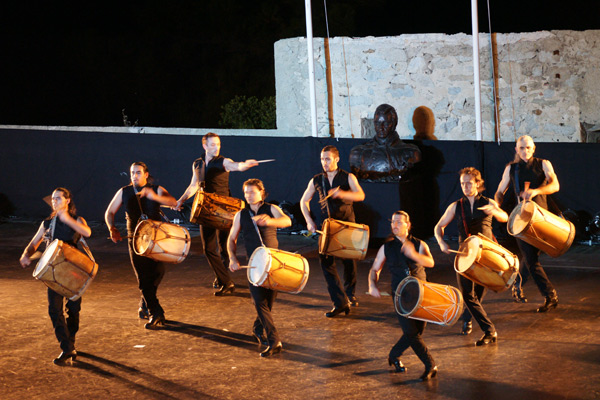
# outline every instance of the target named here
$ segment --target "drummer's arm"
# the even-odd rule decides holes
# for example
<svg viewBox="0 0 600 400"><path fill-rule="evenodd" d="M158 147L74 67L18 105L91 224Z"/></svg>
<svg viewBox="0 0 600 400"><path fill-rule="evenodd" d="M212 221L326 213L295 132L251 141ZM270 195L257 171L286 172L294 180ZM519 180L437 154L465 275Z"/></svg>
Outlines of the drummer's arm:
<svg viewBox="0 0 600 400"><path fill-rule="evenodd" d="M372 296L377 298L382 297L377 287L377 284L382 267L386 260L383 244L378 251L377 255L369 272L368 279L368 287L369 289L368 294Z"/></svg>
<svg viewBox="0 0 600 400"><path fill-rule="evenodd" d="M237 246L237 239L239 235L241 226L240 223L240 211L234 217L234 218L230 232L227 242L227 249L229 256L229 269L232 271L237 271L239 268L239 262L236 256Z"/></svg>
<svg viewBox="0 0 600 400"><path fill-rule="evenodd" d="M70 216L66 209L65 209L58 212L57 216L61 221L72 229L76 232L85 237L91 237L91 230L87 224L87 222L82 217L78 217L76 220Z"/></svg>
<svg viewBox="0 0 600 400"><path fill-rule="evenodd" d="M416 250L414 244L410 240L406 240L403 245L401 250L404 255L412 260L416 263L421 266L430 268L434 266L434 261L432 256L427 245L422 241L420 241L419 251ZM420 251L423 250L423 252Z"/></svg>
<svg viewBox="0 0 600 400"><path fill-rule="evenodd" d="M241 162L235 162L229 158L225 158L223 162L223 166L228 172L233 171L245 171L252 167L257 166L259 165L257 161L253 159L251 159Z"/></svg>
<svg viewBox="0 0 600 400"><path fill-rule="evenodd" d="M449 253L449 248L443 237L445 229L454 218L455 214L456 206L456 202L452 202L448 207L445 212L436 225L434 229L434 234L438 244L442 252Z"/></svg>
<svg viewBox="0 0 600 400"><path fill-rule="evenodd" d="M306 221L308 230L313 233L316 231L316 226L310 214L310 202L315 193L315 187L314 189L313 179L311 179L308 184L307 188L304 193L300 201L300 205L301 211Z"/></svg>
<svg viewBox="0 0 600 400"><path fill-rule="evenodd" d="M176 205L175 209L180 209L184 202L187 200L197 192L200 186L201 177L200 176L200 169L196 168L196 164L193 164L192 169L192 176L191 181L189 185L179 199Z"/></svg>
<svg viewBox="0 0 600 400"><path fill-rule="evenodd" d="M543 160L542 163L543 170L546 176L547 184L543 186L537 188L532 190L537 192L537 194L548 195L558 192L560 189L560 185L557 177L554 171L552 164L547 160Z"/></svg>
<svg viewBox="0 0 600 400"><path fill-rule="evenodd" d="M285 214L283 212L279 207L275 205L271 205L271 212L274 217L268 219L267 226L279 228L286 228L291 226L291 219ZM263 215L265 214L260 214Z"/></svg>
<svg viewBox="0 0 600 400"><path fill-rule="evenodd" d="M332 197L344 200L355 202L359 202L365 200L365 195L363 190L354 174L350 173L348 177L348 182L351 190L346 191L342 190L338 190L332 193Z"/></svg>
<svg viewBox="0 0 600 400"><path fill-rule="evenodd" d="M45 232L44 223L42 222L36 233L25 249L22 255L19 260L22 267L25 268L31 264L31 260L30 258L37 249L41 243L43 239L44 233Z"/></svg>
<svg viewBox="0 0 600 400"><path fill-rule="evenodd" d="M500 208L498 204L494 200L490 199L489 204L485 206L481 207L480 207L486 214L491 215L497 220L502 223L504 223L508 221L508 215L505 211Z"/></svg>
<svg viewBox="0 0 600 400"><path fill-rule="evenodd" d="M421 255L427 259L427 263L419 263L424 267L430 268L434 267L434 260L427 243L421 240L420 242L419 253Z"/></svg>
<svg viewBox="0 0 600 400"><path fill-rule="evenodd" d="M122 189L119 189L111 201L105 213L105 222L109 230L111 239L115 244L118 241L122 240L121 236L118 230L114 224L114 218L116 213L122 205Z"/></svg>
<svg viewBox="0 0 600 400"><path fill-rule="evenodd" d="M151 190L147 192L151 196L148 196L149 199L159 203L167 206L174 207L177 205L177 201L166 189L161 186L158 186L157 194Z"/></svg>
<svg viewBox="0 0 600 400"><path fill-rule="evenodd" d="M499 184L496 192L494 196L495 201L497 202L499 206L503 203L504 195L507 189L510 182L510 165L507 165L503 173L502 178Z"/></svg>

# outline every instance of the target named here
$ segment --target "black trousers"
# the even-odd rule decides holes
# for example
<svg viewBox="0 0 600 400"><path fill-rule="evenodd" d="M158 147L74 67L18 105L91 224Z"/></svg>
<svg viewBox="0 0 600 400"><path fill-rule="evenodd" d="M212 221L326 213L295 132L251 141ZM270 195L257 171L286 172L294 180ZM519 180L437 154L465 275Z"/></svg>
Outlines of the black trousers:
<svg viewBox="0 0 600 400"><path fill-rule="evenodd" d="M428 368L434 367L435 363L425 343L422 338L423 333L427 323L423 321L408 318L398 315L398 319L403 330L403 334L395 345L391 348L389 355L389 359L394 360L399 359L407 348L411 347L423 364Z"/></svg>
<svg viewBox="0 0 600 400"><path fill-rule="evenodd" d="M521 286L526 283L528 275L524 270L528 270L529 274L533 279L537 286L541 294L545 297L553 296L556 292L554 287L547 276L539 261L540 250L533 246L517 238L517 243L522 255L521 261L522 277Z"/></svg>
<svg viewBox="0 0 600 400"><path fill-rule="evenodd" d="M459 288L463 297L463 301L467 307L460 318L465 322L471 321L471 317L473 317L483 331L489 333L495 332L495 326L489 318L481 303L486 292L486 288L476 283L457 273L457 280Z"/></svg>
<svg viewBox="0 0 600 400"><path fill-rule="evenodd" d="M140 256L135 253L132 246L133 241L129 238L129 250L130 260L138 282L138 287L142 295L140 306L146 305L151 316L160 316L164 315L164 311L159 302L157 295L158 288L164 276L166 270L164 264L151 259L147 257Z"/></svg>
<svg viewBox="0 0 600 400"><path fill-rule="evenodd" d="M327 287L330 297L336 308L344 307L349 302L349 298L355 297L356 285L357 265L355 260L342 259L342 263L344 267L344 286L343 288L337 270L334 256L320 255L320 263L327 285Z"/></svg>
<svg viewBox="0 0 600 400"><path fill-rule="evenodd" d="M257 312L257 317L254 323L253 330L259 337L262 336L263 331L265 331L270 345L273 346L277 344L280 340L272 315L272 308L277 295L277 291L261 287L254 286L252 283L249 283L249 288L252 299Z"/></svg>
<svg viewBox="0 0 600 400"><path fill-rule="evenodd" d="M70 352L75 350L75 336L79 329L79 317L81 306L81 298L75 301L67 300L61 295L49 288L47 292L48 298L48 311L54 330L55 335L63 352ZM66 301L66 312L67 316L65 319L65 299Z"/></svg>
<svg viewBox="0 0 600 400"><path fill-rule="evenodd" d="M204 250L206 256L209 264L213 270L218 281L219 285L223 286L233 282L229 273L229 258L227 250L227 241L229 233L229 230L219 230L206 226L201 225L202 238L203 242Z"/></svg>

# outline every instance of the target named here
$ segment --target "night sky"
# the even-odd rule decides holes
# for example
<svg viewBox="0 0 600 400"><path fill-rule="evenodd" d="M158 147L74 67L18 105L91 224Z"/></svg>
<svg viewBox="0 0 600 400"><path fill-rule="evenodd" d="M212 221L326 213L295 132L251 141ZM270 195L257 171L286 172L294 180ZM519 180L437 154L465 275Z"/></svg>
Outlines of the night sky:
<svg viewBox="0 0 600 400"><path fill-rule="evenodd" d="M122 108L129 120L141 126L217 128L222 106L236 95L263 97L275 95L273 43L280 39L306 35L303 0L176 0L169 2L145 1L127 2L111 8L110 3L56 2L45 4L22 2L3 6L0 17L2 65L0 77L1 99L0 124L46 125L123 126ZM470 1L330 0L327 4L330 36L390 36L408 33L471 33ZM600 2L595 0L548 1L526 0L491 0L492 32L526 32L557 29L587 30L600 28ZM313 2L314 37L326 36L326 28L323 2ZM480 31L488 33L487 2L479 1Z"/></svg>

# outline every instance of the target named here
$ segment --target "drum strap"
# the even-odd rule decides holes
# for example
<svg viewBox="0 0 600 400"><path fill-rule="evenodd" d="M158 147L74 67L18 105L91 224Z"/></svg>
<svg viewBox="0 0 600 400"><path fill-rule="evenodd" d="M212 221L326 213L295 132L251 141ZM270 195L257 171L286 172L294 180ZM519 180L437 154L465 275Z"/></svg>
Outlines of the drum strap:
<svg viewBox="0 0 600 400"><path fill-rule="evenodd" d="M45 239L47 240L47 244L48 244L54 239L54 235L56 224L56 217L57 219L56 215L51 221ZM87 243L83 237L83 236L79 235L79 240L78 240L82 245L83 249L91 260L95 263L95 260Z"/></svg>
<svg viewBox="0 0 600 400"><path fill-rule="evenodd" d="M90 259L95 263L95 260L87 243L83 237L80 237L79 241L82 245L83 249Z"/></svg>
<svg viewBox="0 0 600 400"><path fill-rule="evenodd" d="M138 194L139 193L135 186L136 185L132 185L133 189L135 193L136 197L140 210L141 215L139 220L147 220L148 218L148 217L144 212L141 204L140 197Z"/></svg>
<svg viewBox="0 0 600 400"><path fill-rule="evenodd" d="M519 163L516 163L515 165L514 180L514 187L515 195L517 199L517 200L520 204L521 199L519 195L519 189L520 185L519 180Z"/></svg>
<svg viewBox="0 0 600 400"><path fill-rule="evenodd" d="M463 225L465 230L465 235L466 233L467 237L471 236L470 231L469 233L468 227L466 222L466 218L464 208L464 198L461 198L460 200L461 212Z"/></svg>
<svg viewBox="0 0 600 400"><path fill-rule="evenodd" d="M326 194L325 177L326 173L325 172L322 176L322 187L324 199L327 195ZM329 206L329 200L327 199L325 199L325 203L327 211L328 217L329 218L331 218Z"/></svg>
<svg viewBox="0 0 600 400"><path fill-rule="evenodd" d="M252 217L256 215L249 206L248 209L248 210L250 214L251 218L252 221L257 233L261 243L262 247L266 247L264 244L263 240L258 227L255 220Z"/></svg>
<svg viewBox="0 0 600 400"><path fill-rule="evenodd" d="M46 246L47 246L51 243L54 238L54 234L56 225L56 217L57 219L56 215L51 221L49 227L46 231L45 235L44 236L44 241L46 242Z"/></svg>

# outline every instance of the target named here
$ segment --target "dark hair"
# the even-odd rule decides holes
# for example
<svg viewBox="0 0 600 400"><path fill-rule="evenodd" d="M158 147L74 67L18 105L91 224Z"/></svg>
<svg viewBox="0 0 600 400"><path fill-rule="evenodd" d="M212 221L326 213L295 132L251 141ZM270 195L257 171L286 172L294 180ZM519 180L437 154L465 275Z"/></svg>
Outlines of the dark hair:
<svg viewBox="0 0 600 400"><path fill-rule="evenodd" d="M475 182L479 184L478 191L478 193L482 193L485 190L484 181L480 172L480 171L473 167L468 167L461 169L459 172L459 176L467 175L468 174L472 176L475 180Z"/></svg>
<svg viewBox="0 0 600 400"><path fill-rule="evenodd" d="M149 173L149 172L147 165L143 162L139 161L135 161L137 162L132 163L130 168L134 166L138 166L142 167L144 173L148 173L147 183L153 184L152 183L154 179Z"/></svg>
<svg viewBox="0 0 600 400"><path fill-rule="evenodd" d="M408 213L402 210L398 210L392 214L392 220L395 215L401 215L405 217L407 221L408 224L411 225L410 217ZM409 231L410 233L410 229L412 226L409 227Z"/></svg>
<svg viewBox="0 0 600 400"><path fill-rule="evenodd" d="M70 200L68 207L68 212L71 216L75 216L76 214L76 209L72 196L71 192L66 188L62 187L58 187L52 192L58 191L62 193L64 198ZM49 217L52 218L56 215L56 211L54 209Z"/></svg>
<svg viewBox="0 0 600 400"><path fill-rule="evenodd" d="M339 158L339 151L335 146L331 145L326 145L321 151L321 153L326 152L330 152L334 154L335 156Z"/></svg>
<svg viewBox="0 0 600 400"><path fill-rule="evenodd" d="M263 201L264 201L268 194L265 189L264 184L260 179L253 178L246 180L243 184L243 189L247 186L254 186L258 188L261 193Z"/></svg>
<svg viewBox="0 0 600 400"><path fill-rule="evenodd" d="M209 132L203 136L202 141L203 144L206 144L209 138L220 138L218 134L211 132Z"/></svg>

